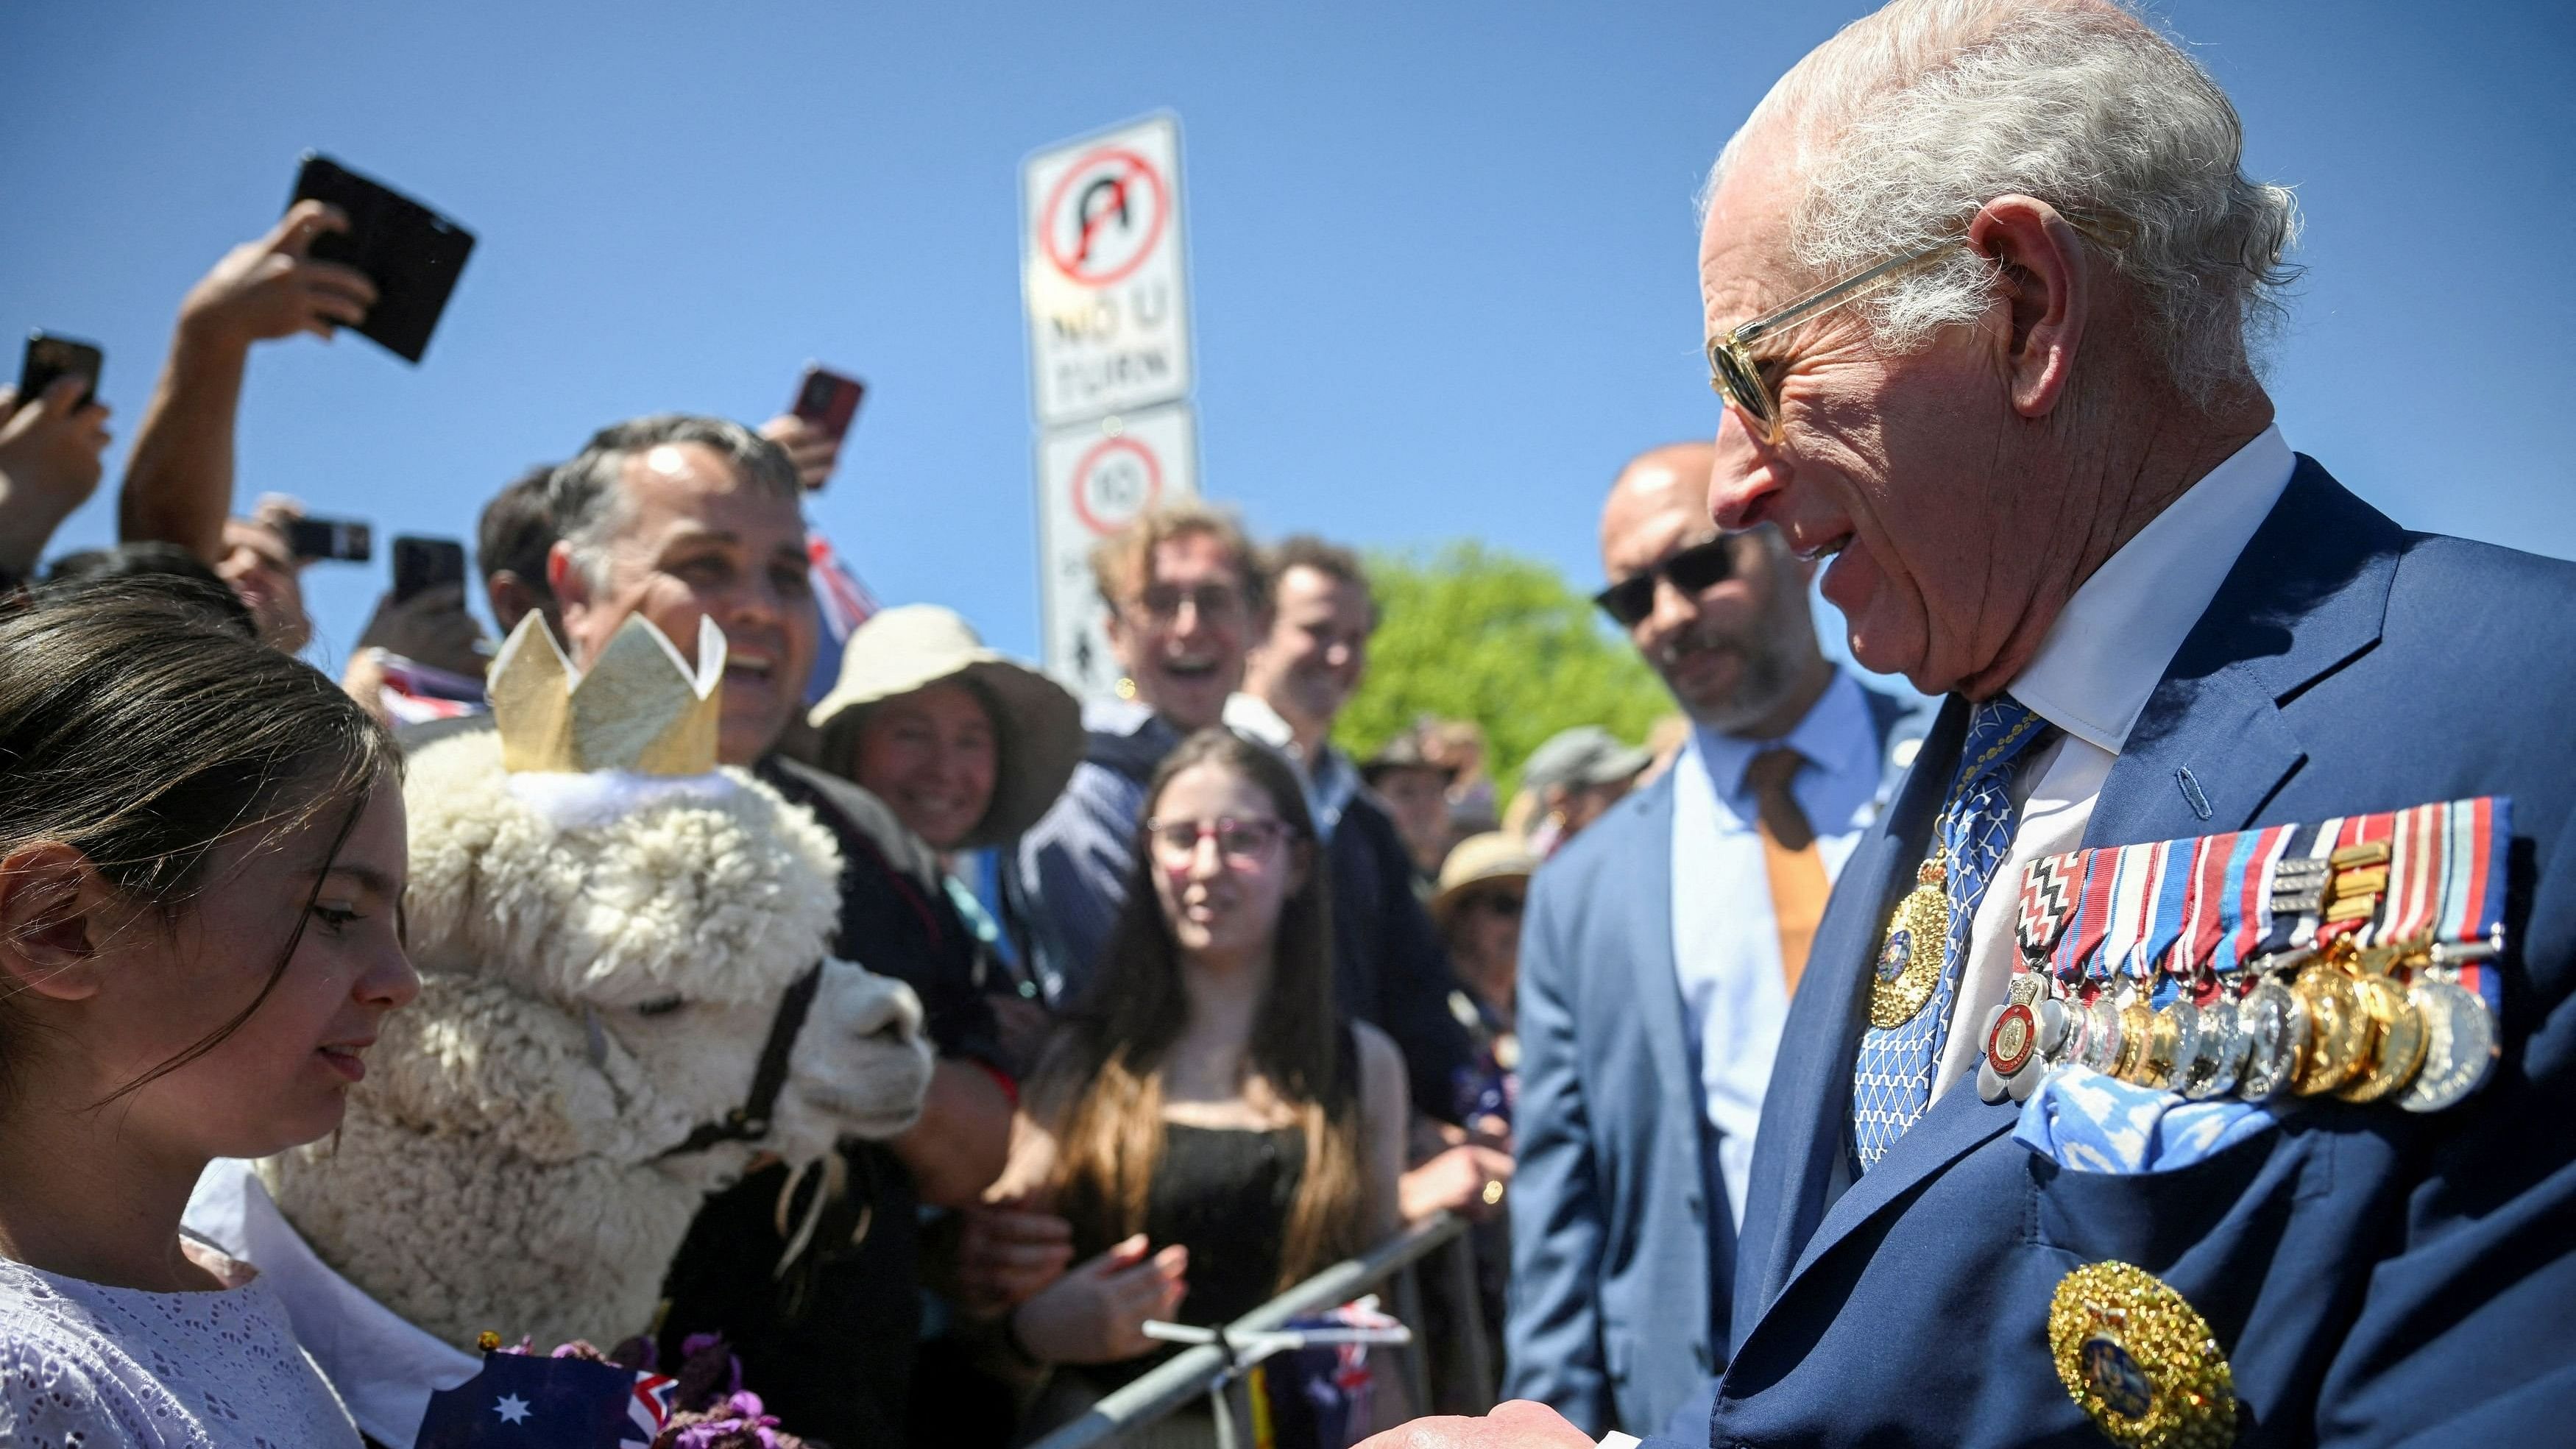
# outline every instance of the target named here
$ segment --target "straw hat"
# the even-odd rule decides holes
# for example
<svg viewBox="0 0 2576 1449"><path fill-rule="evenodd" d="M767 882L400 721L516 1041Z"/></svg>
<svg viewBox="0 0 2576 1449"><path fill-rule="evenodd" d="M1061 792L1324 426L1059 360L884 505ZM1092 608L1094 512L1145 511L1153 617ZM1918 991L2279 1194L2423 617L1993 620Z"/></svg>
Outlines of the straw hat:
<svg viewBox="0 0 2576 1449"><path fill-rule="evenodd" d="M1539 863L1520 836L1498 831L1470 836L1453 847L1440 871L1437 892L1431 903L1431 913L1444 931L1461 901L1473 888L1498 882L1526 882Z"/></svg>
<svg viewBox="0 0 2576 1449"><path fill-rule="evenodd" d="M822 734L823 758L837 766L848 761L866 707L950 680L975 686L993 716L997 749L996 782L985 817L961 844L976 848L1010 841L1036 822L1059 796L1085 751L1080 705L1070 693L1044 675L986 647L962 617L943 606L916 604L888 608L874 615L847 639L837 685L809 711L809 721Z"/></svg>

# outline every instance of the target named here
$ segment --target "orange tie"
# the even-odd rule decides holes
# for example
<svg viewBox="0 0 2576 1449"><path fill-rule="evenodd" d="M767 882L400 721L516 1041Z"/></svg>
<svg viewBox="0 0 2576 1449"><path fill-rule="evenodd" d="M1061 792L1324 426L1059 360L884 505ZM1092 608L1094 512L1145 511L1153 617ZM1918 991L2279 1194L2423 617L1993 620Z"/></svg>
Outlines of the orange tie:
<svg viewBox="0 0 2576 1449"><path fill-rule="evenodd" d="M1807 761L1795 749L1780 747L1762 752L1747 767L1745 777L1757 804L1757 830L1763 842L1767 875L1774 906L1785 985L1794 995L1830 890L1815 843L1814 831L1791 791L1791 782Z"/></svg>

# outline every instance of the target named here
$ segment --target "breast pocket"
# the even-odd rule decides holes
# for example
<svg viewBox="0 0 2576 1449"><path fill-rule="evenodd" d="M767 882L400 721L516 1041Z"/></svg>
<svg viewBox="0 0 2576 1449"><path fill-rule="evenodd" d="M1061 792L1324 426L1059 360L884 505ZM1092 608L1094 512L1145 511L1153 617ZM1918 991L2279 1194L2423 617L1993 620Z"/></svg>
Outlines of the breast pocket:
<svg viewBox="0 0 2576 1449"><path fill-rule="evenodd" d="M2080 1170L2035 1152L2029 1160L2034 1190L2033 1228L2038 1241L2088 1260L2113 1259L2153 1267L2242 1232L2267 1237L2295 1214L2298 1201L2326 1191L2332 1161L2328 1143L2314 1133L2286 1132L2277 1121L2268 1129L2215 1153L2167 1170L2115 1173Z"/></svg>

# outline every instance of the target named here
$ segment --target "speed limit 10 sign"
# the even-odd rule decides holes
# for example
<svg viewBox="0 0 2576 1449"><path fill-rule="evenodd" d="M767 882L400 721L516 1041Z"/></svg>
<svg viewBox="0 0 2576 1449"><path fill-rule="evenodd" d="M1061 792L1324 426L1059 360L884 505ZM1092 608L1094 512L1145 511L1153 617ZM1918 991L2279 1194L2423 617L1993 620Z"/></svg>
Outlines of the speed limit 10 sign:
<svg viewBox="0 0 2576 1449"><path fill-rule="evenodd" d="M1152 507L1198 496L1195 422L1188 404L1170 404L1047 433L1039 443L1041 554L1045 574L1043 591L1046 665L1056 676L1086 698L1108 697L1121 671L1109 649L1103 625L1105 610L1089 567L1092 548Z"/></svg>

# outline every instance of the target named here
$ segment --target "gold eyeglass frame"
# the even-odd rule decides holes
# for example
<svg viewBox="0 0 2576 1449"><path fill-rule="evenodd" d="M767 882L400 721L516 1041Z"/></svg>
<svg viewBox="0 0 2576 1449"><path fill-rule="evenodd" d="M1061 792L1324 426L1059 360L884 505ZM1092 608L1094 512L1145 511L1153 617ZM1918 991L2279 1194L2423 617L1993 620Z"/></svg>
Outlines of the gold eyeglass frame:
<svg viewBox="0 0 2576 1449"><path fill-rule="evenodd" d="M1878 286L1921 267L1955 247L1967 245L1965 235L1954 235L1918 252L1890 259L1831 283L1708 341L1706 348L1712 391L1763 427L1766 445L1777 445L1782 439L1783 423L1778 401L1748 349L1750 343L1854 302ZM2078 217L2059 209L2059 215L2079 234L2116 253L2124 229L2116 223Z"/></svg>

